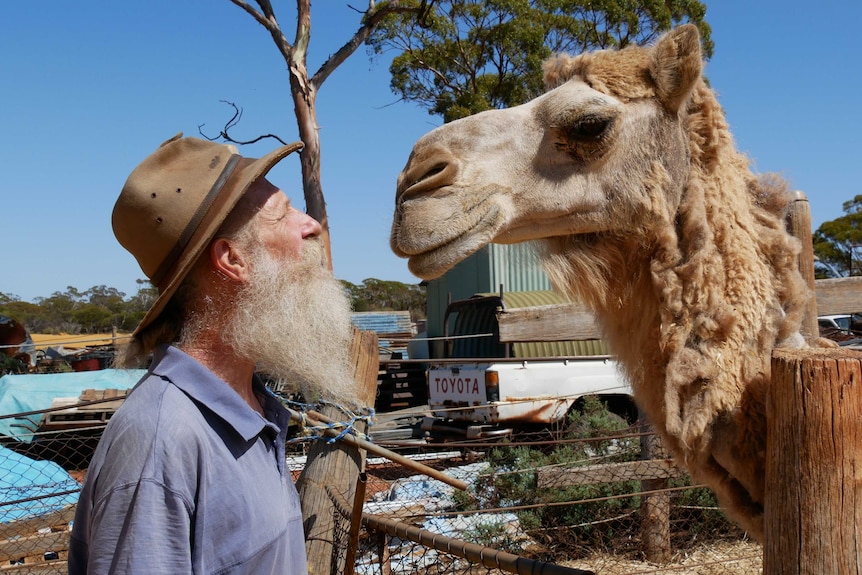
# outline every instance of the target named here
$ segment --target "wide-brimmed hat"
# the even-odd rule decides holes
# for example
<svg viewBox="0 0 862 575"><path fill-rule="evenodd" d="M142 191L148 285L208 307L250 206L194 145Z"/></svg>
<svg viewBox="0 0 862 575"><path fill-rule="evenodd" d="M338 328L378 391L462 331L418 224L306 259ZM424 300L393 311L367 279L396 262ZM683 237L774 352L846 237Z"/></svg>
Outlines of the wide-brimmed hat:
<svg viewBox="0 0 862 575"><path fill-rule="evenodd" d="M266 175L277 162L303 146L301 142L283 146L258 159L241 157L234 146L195 138L183 138L181 133L165 142L132 171L114 207L112 218L113 231L119 243L135 257L145 275L158 290L158 298L135 330L137 335L159 315L238 201L256 180Z"/></svg>

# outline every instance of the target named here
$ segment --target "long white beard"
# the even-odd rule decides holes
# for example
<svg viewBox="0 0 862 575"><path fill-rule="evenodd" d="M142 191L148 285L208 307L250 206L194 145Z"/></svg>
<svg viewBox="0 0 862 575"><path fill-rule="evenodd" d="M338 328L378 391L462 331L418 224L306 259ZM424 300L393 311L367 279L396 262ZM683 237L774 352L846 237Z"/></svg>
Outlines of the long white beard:
<svg viewBox="0 0 862 575"><path fill-rule="evenodd" d="M259 370L273 378L299 390L306 401L325 399L336 402L354 404L357 396L356 386L351 376L349 350L351 337L350 304L343 287L323 264L323 248L319 241L306 240L301 261L276 259L262 245L256 248L251 258L252 276L247 287L239 296L222 337L239 355L255 362Z"/></svg>

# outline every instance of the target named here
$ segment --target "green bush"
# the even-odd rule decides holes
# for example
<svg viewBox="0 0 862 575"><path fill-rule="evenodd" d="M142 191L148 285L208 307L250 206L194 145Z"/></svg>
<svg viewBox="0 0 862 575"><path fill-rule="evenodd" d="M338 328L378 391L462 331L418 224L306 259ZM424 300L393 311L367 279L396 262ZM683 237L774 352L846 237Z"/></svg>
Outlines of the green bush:
<svg viewBox="0 0 862 575"><path fill-rule="evenodd" d="M671 509L671 525L676 547L681 547L694 542L738 539L744 536L744 531L730 520L719 507L717 499L713 491L705 487L698 487L675 492L672 498ZM670 480L670 487L682 487L692 485L692 480L688 477Z"/></svg>
<svg viewBox="0 0 862 575"><path fill-rule="evenodd" d="M522 529L534 539L567 556L573 556L573 551L584 545L609 544L621 531L631 531L634 520L625 518L639 508L637 496L569 504L564 503L611 497L639 491L639 482L629 481L539 489L535 469L547 466L573 467L637 458L640 447L636 439L611 440L605 439L589 440L613 435L628 426L624 420L610 412L597 398L585 398L569 416L564 439L585 440L572 442L561 442L546 450L521 445L496 447L488 453L489 472L478 480L473 497L459 496L459 502L465 509L531 506L516 512ZM491 543L499 533L490 528L482 534L485 543Z"/></svg>
<svg viewBox="0 0 862 575"><path fill-rule="evenodd" d="M639 436L626 437L627 422L607 409L596 397L583 398L569 416L561 440L550 446L500 445L487 453L489 468L476 482L471 493L456 492L455 497L460 509L510 509L517 515L521 528L532 541L515 538L499 524L490 523L470 530L469 540L515 553L526 552L526 544L531 543L529 554L551 561L575 558L597 551L611 551L616 554L640 556L641 497L637 495L642 489L640 481L630 480L582 485L539 488L536 470L545 466L575 467L638 460L641 455ZM719 508L711 489L694 488L670 492L671 506L670 518L673 547L679 549L709 541L739 539L745 534L730 522ZM669 480L669 487L683 487L692 485L689 478Z"/></svg>

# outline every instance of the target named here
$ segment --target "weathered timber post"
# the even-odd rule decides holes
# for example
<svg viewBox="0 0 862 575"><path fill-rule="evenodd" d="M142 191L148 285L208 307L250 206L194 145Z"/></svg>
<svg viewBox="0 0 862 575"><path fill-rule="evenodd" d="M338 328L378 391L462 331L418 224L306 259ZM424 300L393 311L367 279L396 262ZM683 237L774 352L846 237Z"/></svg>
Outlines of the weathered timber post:
<svg viewBox="0 0 862 575"><path fill-rule="evenodd" d="M764 575L857 575L862 572L862 353L838 348L821 348L801 350L776 350L772 357L772 383L767 402L767 444L765 511Z"/></svg>
<svg viewBox="0 0 862 575"><path fill-rule="evenodd" d="M362 465L364 453L341 442L331 444L318 440L310 447L306 465L297 483L301 503L308 561L309 575L330 575L343 570L343 565L333 565L333 555L335 550L333 504L325 489L328 484L344 495L352 505L353 493ZM350 351L355 381L358 387L358 398L363 405L373 406L376 394L379 358L378 338L374 332L355 330ZM320 412L339 422L344 416L333 407L327 407ZM343 563L345 555L344 550L338 555Z"/></svg>
<svg viewBox="0 0 862 575"><path fill-rule="evenodd" d="M385 531L379 531L377 540L378 558L378 562L380 569L381 575L391 575L391 561L389 546L388 544L390 537Z"/></svg>
<svg viewBox="0 0 862 575"><path fill-rule="evenodd" d="M820 335L817 320L817 299L813 296L815 287L813 246L812 239L810 206L804 193L800 191L792 192L793 198L790 204L786 224L789 232L801 242L801 250L798 263L800 272L812 293L804 314L800 330L803 336L810 337Z"/></svg>
<svg viewBox="0 0 862 575"><path fill-rule="evenodd" d="M667 492L642 496L640 509L641 515L641 545L646 559L653 563L660 564L667 563L670 559L671 554L670 537L670 496ZM667 454L660 438L646 419L642 413L639 428L641 434L641 460L652 460L666 458ZM641 491L646 492L667 489L669 482L668 478L641 479Z"/></svg>

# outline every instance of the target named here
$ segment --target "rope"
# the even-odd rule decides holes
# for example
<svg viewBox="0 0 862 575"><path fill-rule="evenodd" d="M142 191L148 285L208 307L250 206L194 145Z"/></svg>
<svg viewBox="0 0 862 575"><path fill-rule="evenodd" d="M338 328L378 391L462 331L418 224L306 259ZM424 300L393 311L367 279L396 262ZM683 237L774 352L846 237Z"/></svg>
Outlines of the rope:
<svg viewBox="0 0 862 575"><path fill-rule="evenodd" d="M351 409L343 405L328 401L322 400L316 404L301 403L279 396L282 402L288 407L300 415L300 431L297 436L288 440L289 443L308 442L324 438L329 445L344 438L345 435L349 434L359 439L370 441L370 437L355 427L357 423L364 422L368 427L372 426L376 411L370 407L363 407L358 410ZM333 407L343 415L343 421L334 421L330 423L323 423L311 424L309 420L308 411L315 411L326 406ZM330 438L325 435L326 430L339 430L339 434Z"/></svg>

